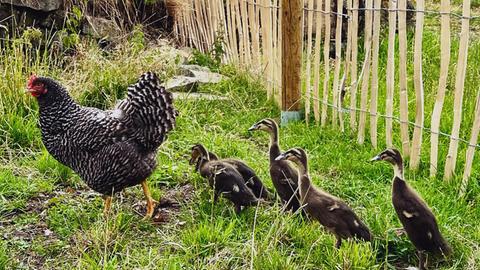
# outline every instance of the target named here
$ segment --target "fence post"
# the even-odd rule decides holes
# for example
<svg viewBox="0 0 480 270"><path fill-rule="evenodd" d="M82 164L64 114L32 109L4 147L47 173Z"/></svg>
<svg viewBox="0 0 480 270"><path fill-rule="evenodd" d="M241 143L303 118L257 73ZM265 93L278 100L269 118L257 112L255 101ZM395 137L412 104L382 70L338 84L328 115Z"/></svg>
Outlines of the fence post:
<svg viewBox="0 0 480 270"><path fill-rule="evenodd" d="M281 124L284 125L293 120L299 120L300 118L301 84L302 44L303 26L302 20L303 16L303 0L282 0L282 80L282 101Z"/></svg>

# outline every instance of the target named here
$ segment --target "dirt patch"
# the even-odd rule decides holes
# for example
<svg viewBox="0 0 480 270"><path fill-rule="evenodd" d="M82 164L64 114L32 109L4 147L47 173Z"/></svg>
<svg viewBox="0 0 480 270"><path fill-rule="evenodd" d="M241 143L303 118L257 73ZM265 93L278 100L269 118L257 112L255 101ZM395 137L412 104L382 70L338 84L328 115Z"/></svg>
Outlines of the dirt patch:
<svg viewBox="0 0 480 270"><path fill-rule="evenodd" d="M182 186L178 186L167 190L160 200L156 205L152 219L153 222L157 224L172 223L176 225L182 225L185 223L181 221L180 222L179 217L181 206L191 201L194 196L195 192L194 187L190 184L186 184ZM139 202L134 205L134 210L140 215L144 216L146 211L145 202Z"/></svg>
<svg viewBox="0 0 480 270"><path fill-rule="evenodd" d="M16 256L17 262L23 265L27 265L35 269L43 269L46 259L44 256L35 251L34 241L41 242L41 246L44 248L54 245L60 241L59 237L52 231L48 227L44 221L41 220L37 222L20 226L12 223L12 226L8 226L2 236L5 241L10 243L13 245L22 247L21 256Z"/></svg>

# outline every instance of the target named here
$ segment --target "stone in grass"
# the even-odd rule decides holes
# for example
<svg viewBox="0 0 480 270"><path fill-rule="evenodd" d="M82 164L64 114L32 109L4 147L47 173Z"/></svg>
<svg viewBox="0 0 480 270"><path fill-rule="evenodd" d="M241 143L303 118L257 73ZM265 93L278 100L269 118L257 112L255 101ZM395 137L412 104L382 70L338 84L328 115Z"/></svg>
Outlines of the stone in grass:
<svg viewBox="0 0 480 270"><path fill-rule="evenodd" d="M177 73L178 75L174 77L165 83L165 87L171 91L190 92L194 92L199 84L214 83L218 83L225 79L226 77L220 74L212 72L206 67L195 65L180 65Z"/></svg>
<svg viewBox="0 0 480 270"><path fill-rule="evenodd" d="M115 21L102 18L85 15L85 22L82 26L82 32L93 37L97 39L110 39L120 34L122 32L118 26Z"/></svg>

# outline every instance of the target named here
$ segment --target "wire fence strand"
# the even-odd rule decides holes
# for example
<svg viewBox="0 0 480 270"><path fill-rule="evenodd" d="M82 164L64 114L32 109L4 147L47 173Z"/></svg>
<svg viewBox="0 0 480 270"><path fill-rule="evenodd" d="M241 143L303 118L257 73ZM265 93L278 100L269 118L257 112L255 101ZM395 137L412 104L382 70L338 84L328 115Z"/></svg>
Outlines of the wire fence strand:
<svg viewBox="0 0 480 270"><path fill-rule="evenodd" d="M468 140L461 138L455 137L452 135L441 131L437 132L433 131L428 127L418 125L414 122L410 121L402 121L399 117L395 116L390 116L377 112L378 113L373 113L368 110L363 110L358 108L344 107L340 107L328 102L324 102L323 100L313 97L310 98L317 101L331 108L337 109L340 113L345 114L349 114L350 111L353 111L367 113L371 116L376 116L381 117L387 119L392 119L399 123L406 123L414 127L420 128L428 133L440 135L466 144L467 146L479 148L480 150L480 144L471 144ZM304 100L307 96L303 96Z"/></svg>
<svg viewBox="0 0 480 270"><path fill-rule="evenodd" d="M436 10L428 10L406 9L374 8L351 8L343 7L347 12L352 11L374 11L397 12L404 12L423 13L427 15L432 15L436 16L447 15L461 19L466 19L473 20L480 19L480 14L471 16L463 16L463 14L454 12L443 12ZM344 13L340 13L333 11L328 12L324 10L314 9L310 9L304 6L303 11L309 11L326 15L328 14L340 16L347 18L351 17ZM256 3L251 0L241 0L249 5L265 8L278 9L282 8L279 6L271 5L267 5Z"/></svg>

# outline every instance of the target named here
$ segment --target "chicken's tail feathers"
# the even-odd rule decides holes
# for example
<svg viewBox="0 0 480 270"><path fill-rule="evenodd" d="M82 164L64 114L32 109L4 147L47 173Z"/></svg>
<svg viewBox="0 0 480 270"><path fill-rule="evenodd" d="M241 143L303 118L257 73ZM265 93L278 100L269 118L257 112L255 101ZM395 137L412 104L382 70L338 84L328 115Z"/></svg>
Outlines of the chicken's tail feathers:
<svg viewBox="0 0 480 270"><path fill-rule="evenodd" d="M131 122L136 131L134 136L140 145L147 149L155 149L165 140L166 134L175 127L176 119L178 112L173 105L173 95L163 87L157 75L152 72L147 72L142 74L136 83L128 87L127 98L117 105L117 109L122 110L125 115Z"/></svg>

